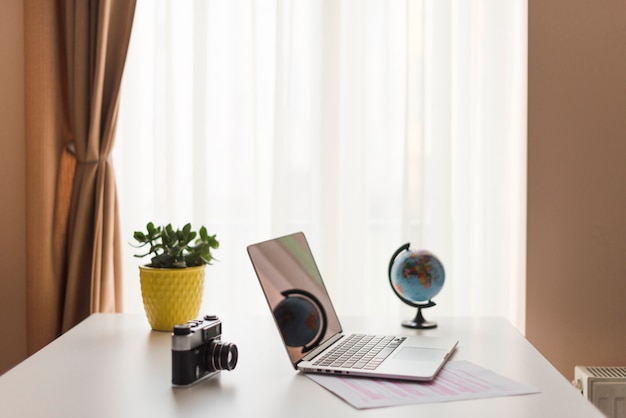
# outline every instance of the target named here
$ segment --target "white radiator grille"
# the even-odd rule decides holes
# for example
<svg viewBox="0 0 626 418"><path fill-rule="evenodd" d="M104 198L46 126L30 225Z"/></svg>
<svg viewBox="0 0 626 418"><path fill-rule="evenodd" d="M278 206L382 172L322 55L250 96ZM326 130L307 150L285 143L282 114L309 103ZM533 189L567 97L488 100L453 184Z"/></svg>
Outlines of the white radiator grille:
<svg viewBox="0 0 626 418"><path fill-rule="evenodd" d="M591 374L591 375L595 377L616 378L626 378L626 367L587 367L587 369Z"/></svg>
<svg viewBox="0 0 626 418"><path fill-rule="evenodd" d="M626 367L598 367L576 366L574 384L590 402L591 402L603 413L609 418L626 418Z"/></svg>

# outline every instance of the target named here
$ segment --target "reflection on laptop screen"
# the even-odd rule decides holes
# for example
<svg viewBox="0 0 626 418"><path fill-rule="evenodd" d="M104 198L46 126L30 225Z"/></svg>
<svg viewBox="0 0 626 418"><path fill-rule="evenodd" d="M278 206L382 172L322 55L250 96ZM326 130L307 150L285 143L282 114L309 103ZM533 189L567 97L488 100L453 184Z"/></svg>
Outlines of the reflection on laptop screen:
<svg viewBox="0 0 626 418"><path fill-rule="evenodd" d="M295 364L311 350L332 336L341 331L341 327L304 234L297 233L291 235L249 246L248 251L262 288L293 364Z"/></svg>

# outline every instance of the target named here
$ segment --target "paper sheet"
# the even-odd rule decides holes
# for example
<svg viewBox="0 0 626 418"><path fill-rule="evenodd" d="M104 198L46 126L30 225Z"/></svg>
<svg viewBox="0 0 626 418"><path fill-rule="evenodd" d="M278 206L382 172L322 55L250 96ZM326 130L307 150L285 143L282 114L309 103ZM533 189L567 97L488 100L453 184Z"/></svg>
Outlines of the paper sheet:
<svg viewBox="0 0 626 418"><path fill-rule="evenodd" d="M308 374L309 378L335 394L357 409L362 409L401 405L452 401L529 394L539 392L536 388L516 382L493 372L466 361L451 361L446 364L433 382L412 382L393 380Z"/></svg>

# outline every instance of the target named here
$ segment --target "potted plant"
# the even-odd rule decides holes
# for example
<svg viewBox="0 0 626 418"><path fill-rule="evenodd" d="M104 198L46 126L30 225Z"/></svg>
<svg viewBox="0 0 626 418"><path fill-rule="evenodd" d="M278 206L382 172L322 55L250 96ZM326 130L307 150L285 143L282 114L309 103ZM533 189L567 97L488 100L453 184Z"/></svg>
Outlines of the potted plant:
<svg viewBox="0 0 626 418"><path fill-rule="evenodd" d="M148 247L148 251L134 256L141 258L151 255L150 264L139 266L142 297L145 311L152 329L162 331L171 331L174 325L186 322L198 316L204 285L205 266L214 260L212 250L219 248L219 243L215 235L209 235L204 225L196 233L188 222L182 229L174 229L171 224L164 226L156 226L150 221L146 227L146 231L135 231L133 237L138 243L137 248Z"/></svg>

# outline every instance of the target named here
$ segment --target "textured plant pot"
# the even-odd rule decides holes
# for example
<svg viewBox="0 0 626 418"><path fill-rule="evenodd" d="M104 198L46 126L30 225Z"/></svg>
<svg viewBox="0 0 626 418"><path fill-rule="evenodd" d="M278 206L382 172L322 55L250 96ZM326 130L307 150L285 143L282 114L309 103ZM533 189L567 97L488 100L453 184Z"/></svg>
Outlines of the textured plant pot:
<svg viewBox="0 0 626 418"><path fill-rule="evenodd" d="M197 318L201 303L204 284L205 265L181 269L165 269L140 266L140 280L144 309L149 323L153 330L171 332L175 324L181 324Z"/></svg>

